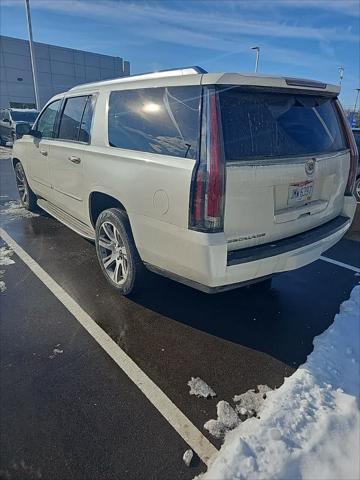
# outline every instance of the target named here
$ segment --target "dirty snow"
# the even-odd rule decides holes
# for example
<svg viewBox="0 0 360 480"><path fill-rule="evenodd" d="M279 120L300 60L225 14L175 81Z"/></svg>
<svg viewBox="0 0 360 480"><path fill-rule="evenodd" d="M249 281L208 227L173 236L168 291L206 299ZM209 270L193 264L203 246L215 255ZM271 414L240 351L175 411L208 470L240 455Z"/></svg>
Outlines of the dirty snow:
<svg viewBox="0 0 360 480"><path fill-rule="evenodd" d="M228 402L222 400L217 403L217 419L212 419L206 422L204 426L205 429L208 430L211 435L217 438L222 438L226 432L233 429L239 425L240 421L239 417L233 408Z"/></svg>
<svg viewBox="0 0 360 480"><path fill-rule="evenodd" d="M7 288L4 280L2 280L3 277L5 272L4 270L0 270L0 293L4 293L5 292Z"/></svg>
<svg viewBox="0 0 360 480"><path fill-rule="evenodd" d="M186 466L189 467L191 463L193 457L193 453L192 449L189 449L185 451L183 455L183 460Z"/></svg>
<svg viewBox="0 0 360 480"><path fill-rule="evenodd" d="M216 395L215 391L200 378L198 377L192 377L190 381L188 382L188 386L190 386L190 395L195 395L198 397L205 397L203 398L215 397Z"/></svg>
<svg viewBox="0 0 360 480"><path fill-rule="evenodd" d="M12 201L7 202L3 205L6 207L0 210L1 215L6 215L8 221L9 218L10 220L15 219L20 217L23 218L32 218L37 217L40 215L39 214L31 212L25 209L22 205L20 201L16 201L12 200Z"/></svg>
<svg viewBox="0 0 360 480"><path fill-rule="evenodd" d="M11 257L14 253L12 249L6 246L2 246L4 247L0 247L0 265L5 266L10 265L15 263L14 261ZM0 293L4 293L7 289L5 282L3 279L5 274L5 270L0 270Z"/></svg>
<svg viewBox="0 0 360 480"><path fill-rule="evenodd" d="M0 160L7 160L11 158L11 154L12 152L11 148L9 148L1 146L0 149Z"/></svg>
<svg viewBox="0 0 360 480"><path fill-rule="evenodd" d="M235 409L240 415L250 417L258 415L261 411L264 402L267 397L267 393L272 389L266 385L258 385L256 389L251 389L243 394L233 396L233 401L237 403Z"/></svg>
<svg viewBox="0 0 360 480"><path fill-rule="evenodd" d="M2 246L4 247L0 247L0 265L8 265L16 263L10 258L13 254L14 253L12 249L10 247Z"/></svg>
<svg viewBox="0 0 360 480"><path fill-rule="evenodd" d="M322 334L314 339L314 350L309 356L307 360L278 390L267 392L260 419L250 418L226 435L224 444L216 458L212 459L208 472L203 475L203 480L215 480L294 479L315 480L360 479L360 426L359 403L360 375L359 367L360 309L360 285L353 289L350 299L342 304L332 326Z"/></svg>

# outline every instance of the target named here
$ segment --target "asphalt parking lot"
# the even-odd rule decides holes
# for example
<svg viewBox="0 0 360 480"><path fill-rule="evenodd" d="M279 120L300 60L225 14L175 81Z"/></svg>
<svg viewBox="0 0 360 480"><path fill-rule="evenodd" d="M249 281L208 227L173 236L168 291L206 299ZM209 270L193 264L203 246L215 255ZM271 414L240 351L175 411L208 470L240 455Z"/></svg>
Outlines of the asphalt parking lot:
<svg viewBox="0 0 360 480"><path fill-rule="evenodd" d="M157 276L152 276L145 291L134 300L123 298L109 287L98 266L94 246L42 211L36 216L27 217L10 208L8 203L18 199L11 165L5 150L0 161L1 189L1 205L0 218L3 229L116 343L157 386L216 449L221 444L203 429L204 422L215 417L217 401L228 400L262 383L276 389L302 363L313 348L313 338L329 327L341 304L360 279L356 271L322 260L296 271L277 276L269 293L261 294L250 288L210 296ZM14 264L2 266L6 290L1 295L1 414L0 473L3 478L84 479L177 479L191 479L206 468L197 455L189 468L182 462L182 456L188 445L184 438L114 361L19 256L13 253ZM328 258L360 268L359 214L350 235L325 254ZM188 380L199 375L218 393L215 399L204 399L189 395Z"/></svg>

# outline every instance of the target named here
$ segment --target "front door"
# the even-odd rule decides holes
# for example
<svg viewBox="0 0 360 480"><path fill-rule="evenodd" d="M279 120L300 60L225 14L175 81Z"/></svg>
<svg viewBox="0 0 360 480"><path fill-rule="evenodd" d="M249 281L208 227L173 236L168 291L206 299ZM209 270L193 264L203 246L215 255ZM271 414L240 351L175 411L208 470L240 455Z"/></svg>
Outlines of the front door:
<svg viewBox="0 0 360 480"><path fill-rule="evenodd" d="M48 200L52 200L52 188L50 171L51 165L51 147L56 131L57 116L61 105L61 98L49 104L43 111L34 128L38 133L40 137L28 137L29 144L26 150L28 157L29 174L32 187L36 194L43 197Z"/></svg>

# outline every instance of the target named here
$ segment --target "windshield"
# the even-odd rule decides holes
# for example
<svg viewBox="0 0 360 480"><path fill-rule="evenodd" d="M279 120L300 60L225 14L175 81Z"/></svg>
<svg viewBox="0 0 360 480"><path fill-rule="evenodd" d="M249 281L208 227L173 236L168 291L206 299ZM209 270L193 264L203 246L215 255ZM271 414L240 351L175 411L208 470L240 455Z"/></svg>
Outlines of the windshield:
<svg viewBox="0 0 360 480"><path fill-rule="evenodd" d="M17 121L22 121L30 123L34 123L38 115L38 111L11 111L11 116L14 121L19 122Z"/></svg>
<svg viewBox="0 0 360 480"><path fill-rule="evenodd" d="M246 159L297 156L334 152L346 148L335 108L333 99L327 97L281 93L251 92L237 87L219 89L223 134L226 160L233 161Z"/></svg>

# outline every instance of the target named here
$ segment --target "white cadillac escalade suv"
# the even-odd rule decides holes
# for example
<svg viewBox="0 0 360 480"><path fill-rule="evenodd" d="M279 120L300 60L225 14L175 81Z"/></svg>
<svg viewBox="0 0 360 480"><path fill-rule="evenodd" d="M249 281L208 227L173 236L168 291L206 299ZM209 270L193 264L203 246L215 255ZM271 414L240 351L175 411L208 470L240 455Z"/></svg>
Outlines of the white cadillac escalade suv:
<svg viewBox="0 0 360 480"><path fill-rule="evenodd" d="M143 279L148 269L206 292L217 292L256 282L268 288L274 274L298 268L317 260L322 253L339 241L351 224L356 205L353 191L358 155L353 136L338 100L339 87L303 79L230 73L208 73L197 66L182 69L153 73L77 86L52 98L43 109L32 129L23 126L23 136L14 144L13 161L20 197L25 207L31 211L37 205L84 237L95 240L100 267L111 285L127 296L144 283Z"/></svg>

